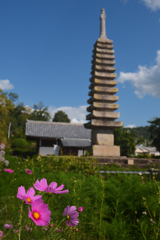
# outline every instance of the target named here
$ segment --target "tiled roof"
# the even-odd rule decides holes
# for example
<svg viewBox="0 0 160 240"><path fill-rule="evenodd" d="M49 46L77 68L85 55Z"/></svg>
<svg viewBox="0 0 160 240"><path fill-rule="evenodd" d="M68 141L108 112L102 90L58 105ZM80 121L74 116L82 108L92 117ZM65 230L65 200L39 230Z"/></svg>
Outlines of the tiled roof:
<svg viewBox="0 0 160 240"><path fill-rule="evenodd" d="M91 146L91 140L87 139L70 139L66 138L68 139L62 139L61 141L63 146L66 147L87 147Z"/></svg>
<svg viewBox="0 0 160 240"><path fill-rule="evenodd" d="M141 145L137 145L136 147L136 151L139 150L143 151L144 152L149 152L147 153L152 152L157 152L157 151L156 147L148 147Z"/></svg>
<svg viewBox="0 0 160 240"><path fill-rule="evenodd" d="M26 125L26 136L31 137L57 138L61 139L62 138L71 138L86 139L90 139L91 137L91 130L89 129L84 128L84 125L67 123L48 122L39 121L27 120Z"/></svg>

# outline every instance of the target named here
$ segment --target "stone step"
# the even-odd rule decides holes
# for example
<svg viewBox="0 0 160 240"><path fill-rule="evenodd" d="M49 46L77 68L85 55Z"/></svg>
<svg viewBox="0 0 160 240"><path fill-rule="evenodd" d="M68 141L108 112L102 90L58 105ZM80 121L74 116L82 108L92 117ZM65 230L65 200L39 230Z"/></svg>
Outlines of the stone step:
<svg viewBox="0 0 160 240"><path fill-rule="evenodd" d="M123 126L123 122L121 121L111 121L105 120L91 119L90 122L89 122L85 124L84 123L85 128L91 129L95 127L106 128L121 128Z"/></svg>
<svg viewBox="0 0 160 240"><path fill-rule="evenodd" d="M101 65L105 65L103 66L107 65L106 66L112 65L111 66L115 65L116 61L114 60L109 60L103 59L95 58L90 62L94 64L96 64L94 63Z"/></svg>
<svg viewBox="0 0 160 240"><path fill-rule="evenodd" d="M93 53L100 53L113 54L114 52L114 50L112 49L107 49L107 47L105 48L100 48L96 47L93 51Z"/></svg>
<svg viewBox="0 0 160 240"><path fill-rule="evenodd" d="M99 65L93 65L92 67L93 71L97 70L100 71L104 71L112 73L116 70L116 68L111 66Z"/></svg>
<svg viewBox="0 0 160 240"><path fill-rule="evenodd" d="M107 43L112 44L113 42L114 41L107 38L98 38L97 41L97 43Z"/></svg>
<svg viewBox="0 0 160 240"><path fill-rule="evenodd" d="M113 104L105 103L93 102L92 105L87 108L87 111L90 112L95 109L95 110L98 109L111 110L115 110L119 108L119 104Z"/></svg>
<svg viewBox="0 0 160 240"><path fill-rule="evenodd" d="M109 43L105 44L107 43L102 43L96 42L96 45L95 43L94 48L98 47L101 48L106 48L109 49L107 48L113 49L114 45L112 44L107 44Z"/></svg>
<svg viewBox="0 0 160 240"><path fill-rule="evenodd" d="M95 53L97 54L93 54L92 57L95 58L104 59L113 60L115 57L115 55L105 54L99 53Z"/></svg>
<svg viewBox="0 0 160 240"><path fill-rule="evenodd" d="M95 86L99 85L114 86L118 85L117 84L117 81L113 80L108 80L100 79L92 77L90 79L91 85L89 87L91 90L92 86L93 85L97 85Z"/></svg>
<svg viewBox="0 0 160 240"><path fill-rule="evenodd" d="M112 112L98 111L94 110L91 112L92 113L86 116L86 120L88 120L96 118L104 118L102 119L106 118L109 119L107 118L111 119L109 118L113 119L111 120L116 119L120 117L120 113L118 112Z"/></svg>
<svg viewBox="0 0 160 240"><path fill-rule="evenodd" d="M93 76L97 77L108 78L113 79L117 77L117 74L115 73L110 73L102 72L94 71L92 72L91 72Z"/></svg>
<svg viewBox="0 0 160 240"><path fill-rule="evenodd" d="M98 101L106 103L104 102L108 103L112 102L110 103L118 101L119 97L117 96L111 95L97 94L93 94L93 95L88 101L87 100L88 104L91 104L95 101L93 100L98 100Z"/></svg>
<svg viewBox="0 0 160 240"><path fill-rule="evenodd" d="M94 86L92 90L91 88L91 91L87 94L90 96L91 96L95 93L99 93L106 94L106 93L110 94L114 94L118 92L118 88L104 87Z"/></svg>

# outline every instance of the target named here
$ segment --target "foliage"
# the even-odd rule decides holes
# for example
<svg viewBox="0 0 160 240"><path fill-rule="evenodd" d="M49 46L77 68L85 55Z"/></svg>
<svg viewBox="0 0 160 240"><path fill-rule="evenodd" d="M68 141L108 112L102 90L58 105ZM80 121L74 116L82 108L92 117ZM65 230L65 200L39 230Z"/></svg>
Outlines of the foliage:
<svg viewBox="0 0 160 240"><path fill-rule="evenodd" d="M35 103L33 107L34 109L35 110L31 113L30 118L31 120L44 121L49 121L51 117L48 111L48 107L44 107L43 103L41 101L36 105Z"/></svg>
<svg viewBox="0 0 160 240"><path fill-rule="evenodd" d="M121 129L116 129L115 132L114 136L115 138L115 145L116 145L120 146L121 154L121 156L127 156L127 157L131 155L134 155L135 151L135 139L132 134L128 131L124 130L124 128L119 128Z"/></svg>
<svg viewBox="0 0 160 240"><path fill-rule="evenodd" d="M9 99L13 102L11 103L13 103L18 100L18 96L19 97L16 93L10 92L11 93L7 94Z"/></svg>
<svg viewBox="0 0 160 240"><path fill-rule="evenodd" d="M28 149L29 145L29 144L26 139L19 138L15 138L14 140L13 138L12 144L13 148L19 148L24 149Z"/></svg>
<svg viewBox="0 0 160 240"><path fill-rule="evenodd" d="M143 153L144 154L140 154L134 157L137 158L142 158L147 159L150 158L148 159L155 158L151 156L151 155ZM158 155L158 157L159 157L159 156Z"/></svg>
<svg viewBox="0 0 160 240"><path fill-rule="evenodd" d="M25 129L26 119L29 118L29 113L27 113L23 104L24 103L19 103L18 105L14 106L14 108L11 114L11 120L10 118L11 124L11 137L14 138L25 138Z"/></svg>
<svg viewBox="0 0 160 240"><path fill-rule="evenodd" d="M128 128L124 128L124 131L129 131L133 136L134 137L137 139L143 139L150 140L150 137L149 126L140 126L142 127Z"/></svg>
<svg viewBox="0 0 160 240"><path fill-rule="evenodd" d="M149 127L149 131L151 134L151 136L150 136L152 140L152 145L157 148L158 151L160 151L160 118L156 118L150 121L148 121L151 125Z"/></svg>
<svg viewBox="0 0 160 240"><path fill-rule="evenodd" d="M0 142L2 142L6 143L7 141L8 126L10 121L10 115L14 108L12 101L9 98L8 100L7 94L5 94L0 88Z"/></svg>
<svg viewBox="0 0 160 240"><path fill-rule="evenodd" d="M70 119L69 119L67 114L62 111L58 111L57 114L56 112L52 121L55 122L63 122L70 123Z"/></svg>
<svg viewBox="0 0 160 240"><path fill-rule="evenodd" d="M12 151L13 155L17 155L23 157L31 156L35 155L36 151L36 143L27 141L26 139L20 138L14 138L12 141Z"/></svg>

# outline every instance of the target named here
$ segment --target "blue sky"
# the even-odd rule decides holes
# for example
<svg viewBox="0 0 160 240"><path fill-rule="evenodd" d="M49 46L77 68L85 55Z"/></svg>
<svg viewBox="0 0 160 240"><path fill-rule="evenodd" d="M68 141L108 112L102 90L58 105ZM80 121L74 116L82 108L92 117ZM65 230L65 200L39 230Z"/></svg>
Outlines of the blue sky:
<svg viewBox="0 0 160 240"><path fill-rule="evenodd" d="M11 91L19 94L19 101L31 107L41 101L48 107L52 115L59 110L65 111L73 122L83 123L85 120L89 88L93 45L99 37L100 27L100 17L101 9L105 7L106 17L106 33L108 38L113 40L116 64L115 65L117 74L119 103L120 120L124 122L124 126L146 126L153 117L160 117L160 4L160 0L58 0L60 1L52 0L0 0L0 88L7 92Z"/></svg>

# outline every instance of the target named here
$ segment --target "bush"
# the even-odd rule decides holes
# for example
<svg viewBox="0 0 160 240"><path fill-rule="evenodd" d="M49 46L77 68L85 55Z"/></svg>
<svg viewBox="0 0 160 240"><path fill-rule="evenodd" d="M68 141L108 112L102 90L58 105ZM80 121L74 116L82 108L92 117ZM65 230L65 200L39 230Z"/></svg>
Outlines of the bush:
<svg viewBox="0 0 160 240"><path fill-rule="evenodd" d="M27 156L34 157L32 156L36 154L36 144L32 142L31 143L29 142L25 139L19 138L15 138L14 140L13 138L12 145L12 149L13 155L15 155L19 156L24 157L26 158Z"/></svg>
<svg viewBox="0 0 160 240"><path fill-rule="evenodd" d="M28 149L29 148L29 144L26 139L19 138L15 138L14 140L13 138L12 145L13 148Z"/></svg>

